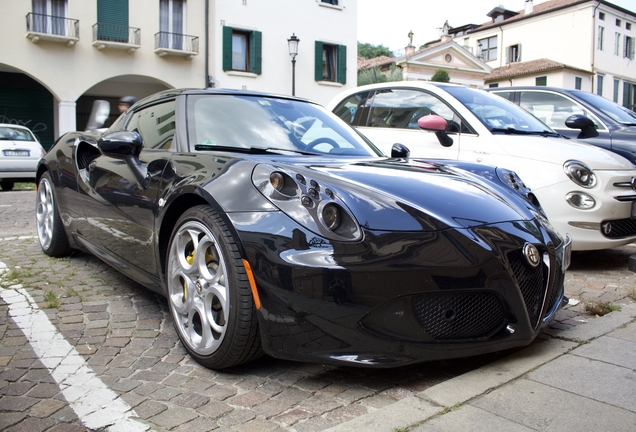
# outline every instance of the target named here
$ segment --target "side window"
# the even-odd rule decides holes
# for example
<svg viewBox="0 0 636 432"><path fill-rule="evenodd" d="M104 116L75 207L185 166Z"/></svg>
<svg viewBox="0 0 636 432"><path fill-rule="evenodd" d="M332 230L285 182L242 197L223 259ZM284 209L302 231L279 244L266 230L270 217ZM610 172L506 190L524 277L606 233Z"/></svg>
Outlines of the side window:
<svg viewBox="0 0 636 432"><path fill-rule="evenodd" d="M354 126L360 125L365 126L369 111L368 98L369 92L365 92L357 93L342 101L333 111L336 115L346 122Z"/></svg>
<svg viewBox="0 0 636 432"><path fill-rule="evenodd" d="M552 128L559 129L566 129L565 120L571 115L576 114L589 115L585 109L575 102L561 95L544 92L528 92L519 92L519 105L531 113Z"/></svg>
<svg viewBox="0 0 636 432"><path fill-rule="evenodd" d="M222 67L224 71L236 71L251 72L257 74L261 74L262 70L262 33L258 31L247 31L225 26L223 28L223 62Z"/></svg>
<svg viewBox="0 0 636 432"><path fill-rule="evenodd" d="M378 90L373 98L371 111L366 126L405 129L419 129L417 122L419 118L432 114L439 115L448 121L447 132L471 132L468 128L464 127L462 121L449 106L432 94L417 90L404 89Z"/></svg>
<svg viewBox="0 0 636 432"><path fill-rule="evenodd" d="M175 118L175 101L167 102L151 106L134 113L130 120L126 126L126 131L134 131L140 134L143 141L144 148L148 149L165 150L169 150L173 148L173 139L175 132L176 119Z"/></svg>
<svg viewBox="0 0 636 432"><path fill-rule="evenodd" d="M315 41L315 81L328 81L337 82L342 84L346 84L346 45L336 45L324 43L320 41Z"/></svg>

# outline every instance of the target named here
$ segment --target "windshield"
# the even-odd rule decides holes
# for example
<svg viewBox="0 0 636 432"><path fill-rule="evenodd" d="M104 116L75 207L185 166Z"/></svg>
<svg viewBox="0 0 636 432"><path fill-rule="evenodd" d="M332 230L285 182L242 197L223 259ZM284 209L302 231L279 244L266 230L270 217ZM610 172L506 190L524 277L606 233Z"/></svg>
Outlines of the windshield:
<svg viewBox="0 0 636 432"><path fill-rule="evenodd" d="M7 141L5 140L16 141L36 141L35 139L29 130L4 126L0 126L0 140Z"/></svg>
<svg viewBox="0 0 636 432"><path fill-rule="evenodd" d="M480 90L472 89L461 86L443 86L442 88L457 99L465 106L492 132L504 132L507 130L528 133L554 133L550 128L535 117L523 109L499 96Z"/></svg>
<svg viewBox="0 0 636 432"><path fill-rule="evenodd" d="M212 95L188 96L188 126L191 142L204 150L214 150L215 146L226 151L235 148L242 150L254 148L264 149L287 150L293 152L301 152L358 156L376 156L382 154L367 142L352 128L320 106L307 102L249 95Z"/></svg>
<svg viewBox="0 0 636 432"><path fill-rule="evenodd" d="M636 112L630 110L609 100L595 94L586 92L576 92L576 96L577 96L605 114L617 122L630 125L636 125Z"/></svg>

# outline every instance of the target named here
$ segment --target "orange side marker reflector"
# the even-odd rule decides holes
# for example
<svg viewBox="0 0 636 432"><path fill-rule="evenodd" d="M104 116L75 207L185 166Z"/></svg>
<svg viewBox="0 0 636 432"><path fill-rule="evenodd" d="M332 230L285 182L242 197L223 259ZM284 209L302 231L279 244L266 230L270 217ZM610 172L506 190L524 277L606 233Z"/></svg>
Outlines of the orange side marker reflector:
<svg viewBox="0 0 636 432"><path fill-rule="evenodd" d="M251 289L253 295L255 306L257 310L261 308L260 300L256 286L255 280L252 272L250 264L243 258L243 262Z"/></svg>

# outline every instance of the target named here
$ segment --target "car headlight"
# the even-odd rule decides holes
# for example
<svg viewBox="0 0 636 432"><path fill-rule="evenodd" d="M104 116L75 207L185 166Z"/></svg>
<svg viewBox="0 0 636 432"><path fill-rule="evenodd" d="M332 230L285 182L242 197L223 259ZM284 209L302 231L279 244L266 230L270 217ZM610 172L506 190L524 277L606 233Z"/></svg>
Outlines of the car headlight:
<svg viewBox="0 0 636 432"><path fill-rule="evenodd" d="M569 160L564 163L563 167L565 174L574 182L578 185L587 188L593 188L596 184L596 177L592 169L585 164L579 161L573 160Z"/></svg>
<svg viewBox="0 0 636 432"><path fill-rule="evenodd" d="M333 188L321 181L306 178L303 174L292 172L268 165L262 164L255 167L252 177L253 184L269 201L302 226L329 239L344 241L355 241L362 238L362 231L358 223Z"/></svg>
<svg viewBox="0 0 636 432"><path fill-rule="evenodd" d="M544 212L537 198L514 171L497 167L496 172L497 176L501 182L517 192L523 196L527 199L536 207L542 212Z"/></svg>

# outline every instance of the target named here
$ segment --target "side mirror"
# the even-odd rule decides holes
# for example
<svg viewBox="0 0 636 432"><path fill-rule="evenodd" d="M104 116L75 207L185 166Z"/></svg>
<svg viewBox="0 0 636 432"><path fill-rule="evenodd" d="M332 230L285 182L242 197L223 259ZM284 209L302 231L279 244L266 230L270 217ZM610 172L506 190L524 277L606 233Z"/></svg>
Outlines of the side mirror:
<svg viewBox="0 0 636 432"><path fill-rule="evenodd" d="M119 131L111 133L100 138L97 143L100 152L106 156L124 160L126 164L131 170L136 179L143 189L148 186L148 169L140 163L139 156L143 147L142 137L137 132L123 131Z"/></svg>
<svg viewBox="0 0 636 432"><path fill-rule="evenodd" d="M399 143L395 143L392 147L391 152L391 158L395 158L408 159L410 155L410 150L404 145Z"/></svg>
<svg viewBox="0 0 636 432"><path fill-rule="evenodd" d="M599 136L599 134L595 127L593 120L586 116L578 114L574 114L566 119L565 124L568 128L575 129L580 129L581 131L577 139L586 138L591 138Z"/></svg>
<svg viewBox="0 0 636 432"><path fill-rule="evenodd" d="M120 159L124 159L129 156L138 157L143 147L142 138L137 132L123 131L117 131L101 137L98 141L98 148L104 155Z"/></svg>
<svg viewBox="0 0 636 432"><path fill-rule="evenodd" d="M102 127L108 118L110 113L110 105L108 101L102 100L94 100L92 108L86 127L87 131L94 131Z"/></svg>
<svg viewBox="0 0 636 432"><path fill-rule="evenodd" d="M420 129L430 131L434 131L440 143L444 147L450 147L453 143L453 139L446 133L447 121L442 117L437 115L431 114L419 118L417 122Z"/></svg>

